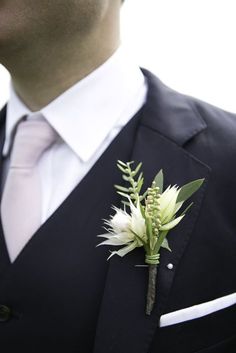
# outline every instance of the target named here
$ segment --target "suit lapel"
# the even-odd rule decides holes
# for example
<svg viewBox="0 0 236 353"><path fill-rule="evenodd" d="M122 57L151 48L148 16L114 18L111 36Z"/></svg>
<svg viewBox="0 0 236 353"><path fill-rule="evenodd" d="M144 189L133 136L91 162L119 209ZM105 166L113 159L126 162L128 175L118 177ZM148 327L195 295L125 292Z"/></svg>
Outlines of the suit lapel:
<svg viewBox="0 0 236 353"><path fill-rule="evenodd" d="M163 168L165 177L165 186L176 184L180 186L195 179L206 178L204 185L192 198L194 205L185 218L175 229L171 231L168 238L172 252L161 250L161 264L158 270L156 304L151 317L145 316L145 308L147 285L147 268L134 266L145 262L143 249L139 248L123 258L113 257L110 261L105 290L98 323L94 353L103 353L105 348L107 352L114 353L126 352L147 353L154 333L158 327L160 315L164 313L176 271L178 271L178 265L191 237L192 232L198 217L206 186L210 168L188 153L183 147L189 140L206 128L204 121L195 114L184 96L179 95L165 87L162 83L144 70L149 87L149 91L142 119L137 134L132 159L137 162L142 161L145 180L145 186L149 185L158 171ZM167 266L171 262L174 268L170 271Z"/></svg>

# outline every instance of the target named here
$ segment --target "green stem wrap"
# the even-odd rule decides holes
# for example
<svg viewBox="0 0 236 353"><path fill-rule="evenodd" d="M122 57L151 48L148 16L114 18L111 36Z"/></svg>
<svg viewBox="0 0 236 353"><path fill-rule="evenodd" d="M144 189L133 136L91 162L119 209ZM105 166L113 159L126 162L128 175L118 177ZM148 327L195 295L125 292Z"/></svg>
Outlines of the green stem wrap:
<svg viewBox="0 0 236 353"><path fill-rule="evenodd" d="M159 262L160 255L158 254L154 255L146 255L145 262L149 265L148 268L149 271L148 276L148 287L147 294L146 309L146 313L147 315L151 315L155 302L156 294L156 286L157 270L157 266Z"/></svg>

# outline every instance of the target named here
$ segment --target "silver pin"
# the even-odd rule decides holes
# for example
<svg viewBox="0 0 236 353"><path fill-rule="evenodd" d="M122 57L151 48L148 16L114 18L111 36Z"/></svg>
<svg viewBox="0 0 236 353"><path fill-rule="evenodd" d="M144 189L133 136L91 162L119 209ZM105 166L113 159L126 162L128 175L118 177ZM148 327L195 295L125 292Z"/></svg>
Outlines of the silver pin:
<svg viewBox="0 0 236 353"><path fill-rule="evenodd" d="M168 269L171 270L175 267L174 266L172 263L169 263L167 266Z"/></svg>

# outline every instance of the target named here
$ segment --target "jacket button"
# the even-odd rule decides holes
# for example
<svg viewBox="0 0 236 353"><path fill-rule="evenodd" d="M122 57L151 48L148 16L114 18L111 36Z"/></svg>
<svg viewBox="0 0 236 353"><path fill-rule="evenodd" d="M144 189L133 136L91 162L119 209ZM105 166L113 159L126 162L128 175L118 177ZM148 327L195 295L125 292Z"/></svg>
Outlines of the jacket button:
<svg viewBox="0 0 236 353"><path fill-rule="evenodd" d="M9 320L11 316L11 312L10 308L4 305L0 305L0 322L5 322Z"/></svg>

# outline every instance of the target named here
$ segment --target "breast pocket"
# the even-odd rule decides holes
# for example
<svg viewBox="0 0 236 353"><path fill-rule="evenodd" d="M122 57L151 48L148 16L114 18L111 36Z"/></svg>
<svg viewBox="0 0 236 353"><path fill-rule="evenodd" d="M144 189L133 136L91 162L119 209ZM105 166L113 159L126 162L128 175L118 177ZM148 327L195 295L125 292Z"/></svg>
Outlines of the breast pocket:
<svg viewBox="0 0 236 353"><path fill-rule="evenodd" d="M164 327L159 328L152 345L150 353L209 353L232 353L236 352L236 304L231 306L201 317Z"/></svg>

